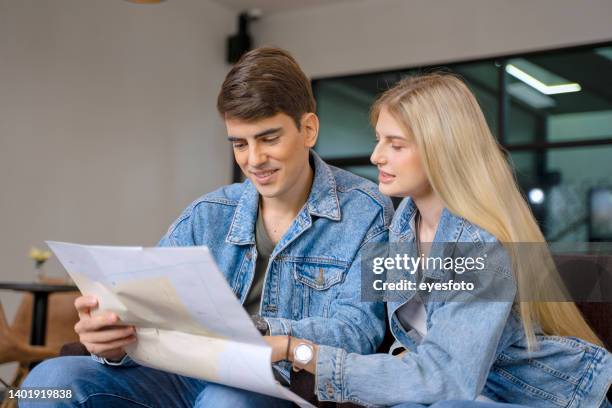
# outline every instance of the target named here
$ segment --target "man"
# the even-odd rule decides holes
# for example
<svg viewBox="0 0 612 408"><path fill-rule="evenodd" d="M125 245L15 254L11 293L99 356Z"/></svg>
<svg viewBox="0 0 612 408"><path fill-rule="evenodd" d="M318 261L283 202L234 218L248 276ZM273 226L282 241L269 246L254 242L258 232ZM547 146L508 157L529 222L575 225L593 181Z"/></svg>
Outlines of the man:
<svg viewBox="0 0 612 408"><path fill-rule="evenodd" d="M263 333L271 335L287 334L365 354L374 352L385 334L383 303L360 302L360 251L365 243L386 242L392 207L389 200L380 195L375 184L324 163L311 149L316 144L319 128L310 82L292 57L285 51L273 48L260 48L245 54L227 75L218 97L218 109L225 123L236 161L247 178L245 182L223 187L198 199L183 212L159 243L163 246L207 245L229 284ZM140 404L148 406L281 406L289 403L265 396L138 366L127 357L123 348L136 340L134 327L118 326L118 317L108 312L90 316L90 311L97 306L96 299L81 297L75 303L81 319L75 327L81 341L101 364L77 357L51 360L39 365L26 381L26 386L72 387L78 402L117 406ZM288 371L286 365L278 371L288 381Z"/></svg>

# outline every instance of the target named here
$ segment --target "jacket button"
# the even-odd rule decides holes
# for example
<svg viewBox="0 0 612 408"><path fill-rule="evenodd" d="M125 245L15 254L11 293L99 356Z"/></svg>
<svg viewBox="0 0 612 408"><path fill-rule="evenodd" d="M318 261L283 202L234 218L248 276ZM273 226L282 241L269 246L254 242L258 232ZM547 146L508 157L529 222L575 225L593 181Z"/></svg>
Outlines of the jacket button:
<svg viewBox="0 0 612 408"><path fill-rule="evenodd" d="M324 270L323 268L319 268L319 274L317 279L317 283L320 285L324 284L325 281L324 276Z"/></svg>
<svg viewBox="0 0 612 408"><path fill-rule="evenodd" d="M246 258L248 260L250 260L252 256L250 250L248 253L247 251Z"/></svg>
<svg viewBox="0 0 612 408"><path fill-rule="evenodd" d="M327 389L326 389L328 397L333 397L334 395L334 389L330 382L327 385Z"/></svg>

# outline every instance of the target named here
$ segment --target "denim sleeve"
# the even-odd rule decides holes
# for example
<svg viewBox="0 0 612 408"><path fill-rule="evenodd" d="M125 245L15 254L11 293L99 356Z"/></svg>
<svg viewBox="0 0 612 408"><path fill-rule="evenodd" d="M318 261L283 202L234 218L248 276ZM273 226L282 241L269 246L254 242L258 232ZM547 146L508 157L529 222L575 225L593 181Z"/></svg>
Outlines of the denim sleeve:
<svg viewBox="0 0 612 408"><path fill-rule="evenodd" d="M368 406L377 405L395 405L407 401L429 405L441 400L473 400L481 393L494 360L496 349L512 307L512 302L508 301L450 301L432 312L430 329L416 350L397 357L386 354L360 355L331 347L321 346L318 353L315 392L320 401L330 400L340 402L349 401Z"/></svg>
<svg viewBox="0 0 612 408"><path fill-rule="evenodd" d="M329 309L329 317L309 317L299 320L271 317L264 317L270 327L270 335L288 335L309 340L317 343L343 348L351 352L365 354L374 353L383 340L385 329L384 302L362 302L361 297L361 268L360 261L365 243L386 243L388 238L388 232L385 228L380 231L366 241L356 255L342 284L343 285L337 297L331 301Z"/></svg>

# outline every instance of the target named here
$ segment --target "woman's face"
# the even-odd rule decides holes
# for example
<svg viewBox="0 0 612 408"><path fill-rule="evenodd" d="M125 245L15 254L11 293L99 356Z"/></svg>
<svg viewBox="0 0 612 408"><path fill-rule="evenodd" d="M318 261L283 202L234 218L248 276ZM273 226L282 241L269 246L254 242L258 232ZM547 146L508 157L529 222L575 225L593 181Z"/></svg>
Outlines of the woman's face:
<svg viewBox="0 0 612 408"><path fill-rule="evenodd" d="M384 106L380 111L376 125L376 136L377 144L371 156L371 162L379 168L379 191L388 196L401 197L410 196L414 198L428 194L431 190L427 177L421 164L420 155L411 135L406 135L398 123Z"/></svg>

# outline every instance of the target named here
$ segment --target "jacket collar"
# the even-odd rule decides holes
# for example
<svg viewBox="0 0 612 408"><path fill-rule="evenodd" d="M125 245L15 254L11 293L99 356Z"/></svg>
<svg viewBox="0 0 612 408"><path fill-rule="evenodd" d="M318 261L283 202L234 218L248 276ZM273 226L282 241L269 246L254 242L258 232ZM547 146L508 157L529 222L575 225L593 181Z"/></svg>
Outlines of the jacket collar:
<svg viewBox="0 0 612 408"><path fill-rule="evenodd" d="M311 151L311 162L314 168L314 176L311 191L307 200L306 205L308 210L311 215L327 218L334 221L340 221L341 217L341 213L335 178L330 166L326 163L313 151Z"/></svg>
<svg viewBox="0 0 612 408"><path fill-rule="evenodd" d="M341 214L335 178L331 168L311 149L310 156L310 162L314 169L314 173L312 187L304 207L309 214L337 221L341 220ZM251 181L247 179L243 182L244 190L238 202L227 237L225 242L236 244L255 244L255 225L257 217L259 204L259 194Z"/></svg>
<svg viewBox="0 0 612 408"><path fill-rule="evenodd" d="M411 241L415 240L414 223L414 218L416 214L417 208L411 197L406 197L400 204L390 225L390 230L400 237L400 241ZM458 241L464 226L464 219L450 212L447 208L443 208L434 238L434 242L446 243Z"/></svg>
<svg viewBox="0 0 612 408"><path fill-rule="evenodd" d="M443 208L433 242L429 257L439 257L443 258L453 255L457 243L465 226L465 221L463 218L453 214L447 208ZM390 228L394 234L398 236L400 242L415 243L414 220L417 208L412 199L408 197L402 201L391 224ZM441 269L427 269L424 273L425 276L436 279L440 279L444 273Z"/></svg>

